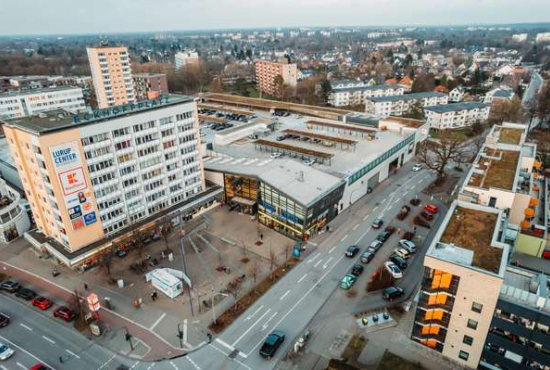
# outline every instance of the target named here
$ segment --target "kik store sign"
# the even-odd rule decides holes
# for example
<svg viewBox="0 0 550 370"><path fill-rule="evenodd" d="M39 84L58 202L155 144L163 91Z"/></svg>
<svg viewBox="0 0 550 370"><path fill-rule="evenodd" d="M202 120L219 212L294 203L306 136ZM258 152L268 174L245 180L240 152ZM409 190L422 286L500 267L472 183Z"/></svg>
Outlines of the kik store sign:
<svg viewBox="0 0 550 370"><path fill-rule="evenodd" d="M63 193L63 197L70 217L73 230L79 229L97 222L97 217L91 199L92 195L87 183L77 141L72 141L55 146L50 148L51 156L55 166L55 170Z"/></svg>

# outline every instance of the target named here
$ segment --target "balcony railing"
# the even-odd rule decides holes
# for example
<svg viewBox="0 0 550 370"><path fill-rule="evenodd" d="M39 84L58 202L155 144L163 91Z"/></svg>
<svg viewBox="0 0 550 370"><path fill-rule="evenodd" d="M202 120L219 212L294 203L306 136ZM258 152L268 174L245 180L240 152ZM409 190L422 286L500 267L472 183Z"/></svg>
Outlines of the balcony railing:
<svg viewBox="0 0 550 370"><path fill-rule="evenodd" d="M433 278L427 277L425 277L422 281L422 285L421 289L426 292L432 293L439 292L447 292L453 294L451 295L455 295L457 291L459 283L459 278L454 276L451 280L451 282L448 287L444 287L440 285L436 287L432 287Z"/></svg>
<svg viewBox="0 0 550 370"><path fill-rule="evenodd" d="M446 303L435 302L430 304L429 299L429 295L428 295L424 293L421 296L418 303L418 306L427 310L432 309L442 309L450 313L453 309L454 303L454 299L452 296L448 296L445 302Z"/></svg>

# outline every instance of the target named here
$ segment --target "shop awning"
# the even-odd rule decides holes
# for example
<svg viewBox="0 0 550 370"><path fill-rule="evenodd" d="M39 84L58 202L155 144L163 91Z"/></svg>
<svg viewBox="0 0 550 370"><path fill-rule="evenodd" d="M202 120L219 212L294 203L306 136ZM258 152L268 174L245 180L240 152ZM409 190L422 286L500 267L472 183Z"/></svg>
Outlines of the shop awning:
<svg viewBox="0 0 550 370"><path fill-rule="evenodd" d="M256 204L256 201L240 197L237 196L230 199L233 201L240 204L250 206Z"/></svg>

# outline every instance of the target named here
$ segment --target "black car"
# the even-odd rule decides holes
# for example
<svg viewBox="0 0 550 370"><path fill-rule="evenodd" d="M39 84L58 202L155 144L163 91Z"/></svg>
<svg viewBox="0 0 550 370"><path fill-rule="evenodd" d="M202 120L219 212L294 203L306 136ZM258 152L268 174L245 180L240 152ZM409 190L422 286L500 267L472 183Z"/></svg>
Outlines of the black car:
<svg viewBox="0 0 550 370"><path fill-rule="evenodd" d="M2 313L0 313L0 327L6 327L10 322L10 317Z"/></svg>
<svg viewBox="0 0 550 370"><path fill-rule="evenodd" d="M12 281L8 280L3 282L0 284L0 289L6 291L10 293L14 293L18 291L21 287L19 283Z"/></svg>
<svg viewBox="0 0 550 370"><path fill-rule="evenodd" d="M29 301L33 299L37 296L37 293L30 289L26 288L21 288L14 294L18 297L26 300Z"/></svg>
<svg viewBox="0 0 550 370"><path fill-rule="evenodd" d="M277 350L285 340L285 334L281 331L275 330L269 334L265 341L260 350L260 355L265 358L269 358L273 357Z"/></svg>
<svg viewBox="0 0 550 370"><path fill-rule="evenodd" d="M408 267L408 263L402 258L398 256L394 255L393 255L389 257L389 261L393 262L396 265L402 270L406 269Z"/></svg>
<svg viewBox="0 0 550 370"><path fill-rule="evenodd" d="M361 265L358 264L354 265L351 271L351 274L357 277L358 277L363 273L364 269L365 268Z"/></svg>
<svg viewBox="0 0 550 370"><path fill-rule="evenodd" d="M126 257L128 253L127 252L126 250L122 249L115 251L115 255L120 258L122 258Z"/></svg>
<svg viewBox="0 0 550 370"><path fill-rule="evenodd" d="M400 297L404 295L404 292L402 288L392 286L384 290L383 294L383 298L386 300L392 300Z"/></svg>
<svg viewBox="0 0 550 370"><path fill-rule="evenodd" d="M388 240L391 235L391 233L386 231L384 231L377 236L377 240L384 242Z"/></svg>
<svg viewBox="0 0 550 370"><path fill-rule="evenodd" d="M374 257L374 253L372 253L367 251L363 253L360 259L362 263L368 264Z"/></svg>
<svg viewBox="0 0 550 370"><path fill-rule="evenodd" d="M348 247L345 253L346 257L353 258L358 253L360 249L356 246L352 246Z"/></svg>

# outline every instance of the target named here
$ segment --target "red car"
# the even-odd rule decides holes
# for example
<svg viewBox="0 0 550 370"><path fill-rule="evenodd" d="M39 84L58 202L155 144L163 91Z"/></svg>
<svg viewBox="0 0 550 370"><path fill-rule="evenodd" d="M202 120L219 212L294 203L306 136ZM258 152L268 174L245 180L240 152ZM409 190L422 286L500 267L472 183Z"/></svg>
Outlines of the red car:
<svg viewBox="0 0 550 370"><path fill-rule="evenodd" d="M437 214L438 212L438 207L435 205L431 204L427 204L425 207L425 209L433 214Z"/></svg>
<svg viewBox="0 0 550 370"><path fill-rule="evenodd" d="M69 308L64 306L61 306L54 310L53 315L54 317L62 319L67 322L69 322L75 318L76 314L73 310Z"/></svg>
<svg viewBox="0 0 550 370"><path fill-rule="evenodd" d="M38 363L34 365L28 370L51 370L50 368L45 365L41 364L42 363Z"/></svg>
<svg viewBox="0 0 550 370"><path fill-rule="evenodd" d="M39 296L32 300L32 305L42 310L46 310L52 306L53 305L53 301L45 297Z"/></svg>

